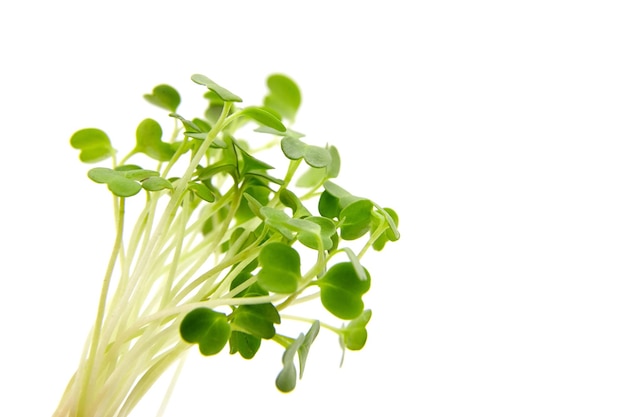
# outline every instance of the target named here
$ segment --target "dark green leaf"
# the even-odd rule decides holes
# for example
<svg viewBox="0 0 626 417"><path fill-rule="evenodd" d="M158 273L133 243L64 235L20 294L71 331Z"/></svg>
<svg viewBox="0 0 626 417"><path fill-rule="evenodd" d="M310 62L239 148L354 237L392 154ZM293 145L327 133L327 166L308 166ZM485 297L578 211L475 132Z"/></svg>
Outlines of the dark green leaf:
<svg viewBox="0 0 626 417"><path fill-rule="evenodd" d="M205 76L200 74L194 74L191 78L195 83L206 86L210 90L212 91L223 100L227 102L242 102L241 98L224 88L220 86Z"/></svg>
<svg viewBox="0 0 626 417"><path fill-rule="evenodd" d="M333 265L317 283L320 288L320 294L321 302L328 311L339 318L344 319L353 319L357 317L362 313L364 306L361 296L369 290L371 281L369 273L365 270L366 276L365 280L360 279L359 275L351 262L344 262Z"/></svg>
<svg viewBox="0 0 626 417"><path fill-rule="evenodd" d="M180 325L180 332L182 339L189 343L197 343L202 354L206 356L216 354L220 352L229 340L231 332L231 328L225 315L207 308L197 308L186 315Z"/></svg>
<svg viewBox="0 0 626 417"><path fill-rule="evenodd" d="M359 350L363 348L367 339L367 332L366 327L371 317L371 310L364 310L358 317L348 323L348 325L341 330L340 337L340 344L350 350Z"/></svg>
<svg viewBox="0 0 626 417"><path fill-rule="evenodd" d="M347 240L353 240L362 236L370 230L371 219L372 217L373 204L370 200L364 199L359 199L354 201L342 209L339 215L339 218L341 222L340 233L341 238Z"/></svg>
<svg viewBox="0 0 626 417"><path fill-rule="evenodd" d="M238 352L244 359L252 359L255 355L259 349L261 344L261 338L242 332L236 331L232 331L231 336L229 341L230 347L230 353L234 354Z"/></svg>
<svg viewBox="0 0 626 417"><path fill-rule="evenodd" d="M239 328L248 333L261 338L270 339L276 334L274 324L280 324L280 315L274 306L269 303L260 304L241 305L234 310L232 322Z"/></svg>
<svg viewBox="0 0 626 417"><path fill-rule="evenodd" d="M112 147L108 135L102 130L94 128L88 128L86 129L82 129L74 133L70 139L70 144L72 147L81 151L79 157L82 162L93 163L104 160L114 155L115 151Z"/></svg>
<svg viewBox="0 0 626 417"><path fill-rule="evenodd" d="M329 219L338 218L341 208L339 204L339 199L326 190L322 192L318 201L318 210L321 215Z"/></svg>
<svg viewBox="0 0 626 417"><path fill-rule="evenodd" d="M154 87L152 94L145 94L144 97L148 102L171 112L175 112L181 102L181 98L177 90L170 86L165 84Z"/></svg>
<svg viewBox="0 0 626 417"><path fill-rule="evenodd" d="M273 242L264 246L259 255L259 263L262 268L258 274L258 281L259 285L268 291L278 293L292 293L297 290L299 281L301 277L300 266L300 257L297 251L288 245L277 242Z"/></svg>

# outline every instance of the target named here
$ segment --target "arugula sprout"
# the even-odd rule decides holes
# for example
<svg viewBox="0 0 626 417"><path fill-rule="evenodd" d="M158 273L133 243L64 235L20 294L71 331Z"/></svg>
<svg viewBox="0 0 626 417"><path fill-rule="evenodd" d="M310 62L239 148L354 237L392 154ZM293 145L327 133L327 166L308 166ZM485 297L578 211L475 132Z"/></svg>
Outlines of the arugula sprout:
<svg viewBox="0 0 626 417"><path fill-rule="evenodd" d="M176 89L163 83L144 96L149 103L168 112L173 124L171 139L165 140L161 124L148 117L139 123L127 154L120 159L107 134L98 128L80 129L70 137L70 145L79 151L79 160L91 164L110 160L110 165L91 168L86 175L93 181L107 186L113 197L116 237L104 277L95 321L78 368L69 383L54 416L126 416L171 365L181 360L185 351L195 346L202 356L216 355L225 350L251 360L265 342L276 342L285 349L282 359L277 358L276 388L282 392L294 390L320 328L336 333L342 350L360 350L365 345L371 312L362 298L370 288L371 276L360 261L369 249L378 251L399 238L397 213L367 198L356 196L339 186L340 156L335 146L308 143L304 135L292 129L302 98L296 82L281 74L271 74L267 80L268 93L261 106L242 106L243 99L203 75L194 74L191 81L206 88L207 107L198 116L188 119L177 113L182 98ZM303 302L314 303L342 325L333 326L314 317L288 315L289 308ZM259 159L260 151L274 149L286 159L287 168L279 175L271 163ZM286 320L310 324L310 329L294 337L283 333L280 325ZM251 124L253 128L242 140L242 128ZM134 161L153 161L149 167L138 166ZM299 369L293 362L298 355Z"/></svg>

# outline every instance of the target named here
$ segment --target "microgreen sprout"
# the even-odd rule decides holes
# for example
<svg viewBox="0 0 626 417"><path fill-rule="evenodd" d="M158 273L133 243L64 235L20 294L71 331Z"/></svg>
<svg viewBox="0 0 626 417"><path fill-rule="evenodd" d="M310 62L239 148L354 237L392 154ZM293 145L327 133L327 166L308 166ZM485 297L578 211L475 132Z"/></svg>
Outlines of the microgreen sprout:
<svg viewBox="0 0 626 417"><path fill-rule="evenodd" d="M371 199L353 195L339 185L340 155L334 146L309 143L303 134L291 129L302 100L298 86L286 75L274 74L267 78L268 91L261 106L242 106L243 99L201 74L192 75L191 80L203 88L207 106L199 116L189 119L177 113L182 100L176 89L163 83L144 96L147 102L166 111L173 124L171 140L164 139L162 124L148 117L139 123L127 154L120 158L107 133L94 127L76 131L69 140L83 162L93 164L109 160L110 165L91 168L87 174L92 181L106 186L112 194L116 234L109 263L104 275L95 321L78 367L66 389L54 416L127 416L155 382L192 347L207 357L225 351L251 360L264 343L273 342L285 348L281 359L277 357L275 386L282 392L292 391L303 374L306 360L320 329L336 333L342 350L360 350L365 345L371 310L365 308L363 296L370 288L371 276L360 260L369 249L381 251L387 242L399 240L398 216L394 210L381 207ZM272 164L260 159L262 150L275 150L286 159L284 173L276 174ZM322 309L317 317L292 315L295 306L306 302ZM291 319L296 326L306 324L298 334L284 334L280 324ZM318 317L325 311L338 323L324 322ZM136 164L145 160L153 161L148 168ZM131 206L137 209L135 217L129 215Z"/></svg>

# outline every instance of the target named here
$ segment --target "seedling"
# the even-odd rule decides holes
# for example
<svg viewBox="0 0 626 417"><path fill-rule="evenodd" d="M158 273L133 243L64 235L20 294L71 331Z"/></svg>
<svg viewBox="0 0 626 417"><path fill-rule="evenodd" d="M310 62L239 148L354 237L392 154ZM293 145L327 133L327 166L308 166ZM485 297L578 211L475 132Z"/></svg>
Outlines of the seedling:
<svg viewBox="0 0 626 417"><path fill-rule="evenodd" d="M78 367L66 389L54 416L127 416L153 384L193 346L206 357L225 351L251 360L265 342L276 342L285 349L282 358L277 358L276 388L284 393L293 390L303 374L306 359L320 329L337 333L342 350L360 350L365 344L371 311L365 308L363 296L370 288L371 276L360 260L369 249L381 251L387 242L399 239L397 214L367 198L356 196L339 186L340 157L335 146L307 143L303 134L291 129L301 102L300 89L290 78L275 73L267 79L268 92L261 106L241 106L242 99L201 74L190 77L205 90L206 108L196 118L185 118L177 112L182 99L175 88L161 84L143 97L150 103L168 112L173 124L172 140L164 140L162 126L153 118L140 121L130 151L120 159L106 132L95 128L82 129L71 135L70 144L79 151L79 160L90 164L109 161L109 166L89 169L88 178L108 188L113 198L116 237L102 285L95 321ZM282 175L276 174L272 164L259 158L271 151L286 158ZM319 305L319 316L313 317L291 314L296 305L304 303ZM287 319L303 325L301 333L284 335L280 325ZM337 323L326 323L319 319L326 309ZM139 161L154 161L149 168L138 165ZM138 214L130 216L130 204Z"/></svg>

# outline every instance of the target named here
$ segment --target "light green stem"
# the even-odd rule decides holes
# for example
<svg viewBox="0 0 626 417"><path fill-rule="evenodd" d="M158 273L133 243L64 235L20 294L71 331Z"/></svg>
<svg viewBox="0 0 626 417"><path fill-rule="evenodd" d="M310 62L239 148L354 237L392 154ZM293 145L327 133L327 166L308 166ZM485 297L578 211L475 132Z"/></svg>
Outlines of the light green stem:
<svg viewBox="0 0 626 417"><path fill-rule="evenodd" d="M119 252L122 245L125 208L125 198L119 198L117 213L116 237L105 275L103 280L98 309L91 342L89 354L82 382L82 387L78 404L78 416L86 416L86 409L90 395L91 387L94 381L94 377L93 373L96 360L100 352L98 348L100 339L106 306L107 298L111 280Z"/></svg>

